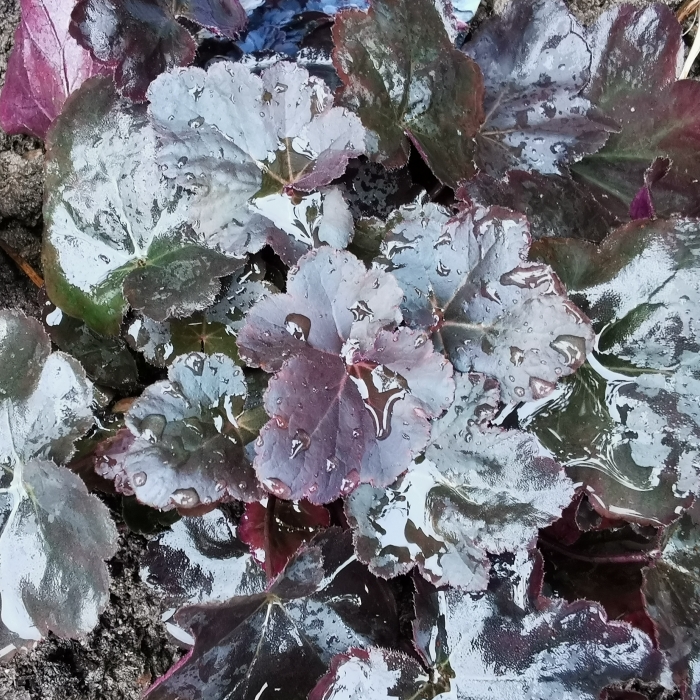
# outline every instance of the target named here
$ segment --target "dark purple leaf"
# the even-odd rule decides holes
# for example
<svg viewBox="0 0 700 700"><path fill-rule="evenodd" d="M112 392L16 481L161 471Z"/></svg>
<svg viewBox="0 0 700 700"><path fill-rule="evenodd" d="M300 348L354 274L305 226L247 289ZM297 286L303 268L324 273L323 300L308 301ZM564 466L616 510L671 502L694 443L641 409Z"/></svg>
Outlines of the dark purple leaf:
<svg viewBox="0 0 700 700"><path fill-rule="evenodd" d="M644 588L649 614L658 626L660 646L669 661L674 674L674 679L683 692L684 699L690 700L698 697L700 690L700 677L697 669L700 652L700 532L691 515L697 518L699 508L696 504L689 514L685 515L670 532L661 558L646 570Z"/></svg>
<svg viewBox="0 0 700 700"><path fill-rule="evenodd" d="M206 71L195 67L161 75L149 89L150 116L161 136L162 147L157 158L165 175L193 193L194 201L190 207L190 216L212 244L234 256L255 251L270 242L287 262L294 262L307 249L325 243L343 249L352 235L352 217L338 187L325 187L342 175L349 160L365 151L365 131L358 117L342 107L333 107L333 93L325 84L294 63L277 62L258 75L242 64L217 62Z"/></svg>
<svg viewBox="0 0 700 700"><path fill-rule="evenodd" d="M651 218L655 217L655 210L652 198L652 187L667 175L671 167L671 161L667 158L657 158L645 172L644 185L639 191L631 203L629 215L631 220Z"/></svg>
<svg viewBox="0 0 700 700"><path fill-rule="evenodd" d="M149 541L142 561L141 576L168 604L176 606L225 601L232 597L259 594L265 589L265 575L243 544L237 537L235 527L223 511L215 510L205 515L197 517L185 517L174 524L170 530Z"/></svg>
<svg viewBox="0 0 700 700"><path fill-rule="evenodd" d="M681 28L671 9L658 3L642 9L627 5L616 7L603 14L588 35L593 55L590 83L583 94L620 125L620 132L611 136L605 148L575 165L572 169L578 178L606 196L606 204L621 218L626 215L633 200L645 183L645 173L657 158L668 158L672 162L668 174L653 184L651 190L655 211L660 216L678 215L697 216L700 197L700 170L694 155L700 141L700 118L695 107L700 97L700 85L694 80L676 81L683 59Z"/></svg>
<svg viewBox="0 0 700 700"><path fill-rule="evenodd" d="M547 456L533 437L521 431L486 427L498 406L499 392L495 382L480 375L457 375L457 399L445 416L435 422L424 462L414 465L396 482L386 489L362 485L347 499L346 510L349 523L355 530L355 545L358 557L380 576L391 577L406 573L417 564L425 578L437 586L450 585L470 591L484 590L488 584L491 565L487 555L515 552L533 547L539 529L553 522L569 503L574 493L573 484L564 474L562 468Z"/></svg>
<svg viewBox="0 0 700 700"><path fill-rule="evenodd" d="M149 85L158 75L177 66L188 65L194 59L196 47L193 37L176 19L182 17L230 38L236 38L246 23L246 15L238 0L182 0L174 4L161 0L78 0L72 13L70 32L80 45L91 52L95 59L115 69L114 78L121 95L138 101L143 100Z"/></svg>
<svg viewBox="0 0 700 700"><path fill-rule="evenodd" d="M80 46L69 33L71 12L75 3L71 0L22 0L20 23L15 33L13 50L8 61L4 84L0 98L0 124L7 133L27 133L44 140L49 126L60 113L67 97L87 79L95 75L112 73L110 69L102 64L94 61L89 52Z"/></svg>
<svg viewBox="0 0 700 700"><path fill-rule="evenodd" d="M345 652L349 646L364 648L374 644L391 645L397 643L398 617L394 601L386 585L372 576L354 559L350 535L334 528L326 531L300 550L265 593L235 598L218 605L201 605L185 608L176 614L176 622L192 631L196 641L192 653L153 686L148 693L149 700L173 700L184 697L194 700L223 700L234 697L253 698L276 693L275 688L284 688L284 697L289 700L305 700L335 654Z"/></svg>
<svg viewBox="0 0 700 700"><path fill-rule="evenodd" d="M403 312L408 323L419 328L435 330L435 344L444 349L457 370L482 372L498 379L506 401L538 400L552 392L559 378L569 375L581 365L592 348L593 334L587 318L567 299L562 285L550 267L526 262L531 238L525 216L497 207L486 209L481 207L466 208L453 218L439 206L430 203L402 208L390 218L390 231L382 245L383 257L378 262L392 272L404 290Z"/></svg>
<svg viewBox="0 0 700 700"><path fill-rule="evenodd" d="M366 650L354 648L349 649L346 653L335 656L332 660L330 670L318 683L309 696L308 700L389 700L395 698L399 700L410 700L433 696L423 694L430 680L428 675L417 660L400 651L373 647Z"/></svg>
<svg viewBox="0 0 700 700"><path fill-rule="evenodd" d="M102 451L97 467L98 474L115 480L115 488L128 495L134 494L142 503L161 509L180 508L189 509L227 499L254 501L261 495L252 467L252 442L260 426L261 412L257 410L245 411L247 389L242 370L228 356L191 353L177 358L169 368L169 380L154 383L133 403L126 415L127 432L121 431L110 445Z"/></svg>
<svg viewBox="0 0 700 700"><path fill-rule="evenodd" d="M330 526L330 513L325 507L314 505L304 500L296 502L278 500L274 497L270 497L264 503L247 503L237 531L241 541L248 545L256 561L265 568L269 578L274 578L281 573L287 563L303 543L307 542L320 530Z"/></svg>
<svg viewBox="0 0 700 700"><path fill-rule="evenodd" d="M117 533L107 508L95 497L89 494L81 478L60 464L67 462L73 453L75 441L87 432L94 422L92 411L93 388L76 360L59 352L50 354L50 342L38 322L16 312L4 310L0 312L0 359L10 358L7 368L12 369L14 359L25 361L20 382L2 379L0 401L0 463L3 467L0 483L0 595L2 602L2 636L16 646L23 640L38 640L50 631L60 636L77 637L86 634L97 624L99 615L108 602L109 577L105 563L116 551Z"/></svg>
<svg viewBox="0 0 700 700"><path fill-rule="evenodd" d="M253 307L238 338L241 357L249 364L276 373L269 384L264 403L271 418L256 443L256 471L268 490L285 499L326 503L352 491L360 482L384 486L392 482L426 446L430 432L429 418L439 415L452 401L454 389L451 364L434 351L425 334L405 328L394 330L402 318L398 306L403 295L392 276L380 270L369 271L353 255L323 247L304 256L287 281L287 293L270 296Z"/></svg>
<svg viewBox="0 0 700 700"><path fill-rule="evenodd" d="M604 125L588 100L579 94L588 80L591 55L584 38L584 30L570 13L562 0L533 0L509 4L503 15L492 19L480 27L475 38L463 48L481 67L484 77L486 118L477 136L477 165L489 175L502 178L510 169L533 170L548 174L568 174L567 166L587 154L595 152L605 144L611 125Z"/></svg>
<svg viewBox="0 0 700 700"><path fill-rule="evenodd" d="M588 187L572 180L569 176L547 175L531 172L513 170L506 173L505 178L500 180L481 173L465 183L457 195L475 204L486 206L496 205L526 214L533 239L569 237L583 239L598 243L604 239L619 222L594 196Z"/></svg>
<svg viewBox="0 0 700 700"><path fill-rule="evenodd" d="M474 137L483 119L483 79L477 65L465 55L455 49L446 31L442 11L432 0L374 0L368 12L350 10L339 13L334 24L334 64L344 84L341 101L358 113L376 143L371 157L392 169L407 163L410 141L414 144L440 181L453 187L474 174Z"/></svg>

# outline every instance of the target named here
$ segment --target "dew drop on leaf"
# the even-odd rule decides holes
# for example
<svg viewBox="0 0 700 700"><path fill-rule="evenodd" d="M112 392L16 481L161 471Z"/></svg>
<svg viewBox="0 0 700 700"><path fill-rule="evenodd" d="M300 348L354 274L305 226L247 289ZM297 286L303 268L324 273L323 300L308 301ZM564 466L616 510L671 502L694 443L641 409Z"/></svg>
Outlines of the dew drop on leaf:
<svg viewBox="0 0 700 700"><path fill-rule="evenodd" d="M185 508L192 508L200 504L200 498L197 492L194 488L184 488L182 489L176 489L171 496L171 500L178 506Z"/></svg>
<svg viewBox="0 0 700 700"><path fill-rule="evenodd" d="M297 429L291 443L290 457L295 458L299 453L308 449L311 443L311 439L307 432L302 429Z"/></svg>
<svg viewBox="0 0 700 700"><path fill-rule="evenodd" d="M290 335L299 340L306 341L310 333L311 323L310 319L305 315L294 313L290 313L285 319L285 328Z"/></svg>

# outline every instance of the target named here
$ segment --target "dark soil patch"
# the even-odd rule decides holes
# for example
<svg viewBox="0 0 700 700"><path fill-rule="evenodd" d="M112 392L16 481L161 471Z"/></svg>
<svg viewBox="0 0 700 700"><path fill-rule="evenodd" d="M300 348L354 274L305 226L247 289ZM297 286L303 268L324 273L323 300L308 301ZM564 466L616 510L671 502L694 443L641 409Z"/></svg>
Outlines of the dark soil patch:
<svg viewBox="0 0 700 700"><path fill-rule="evenodd" d="M150 681L167 670L181 652L168 641L161 619L162 604L139 579L139 563L146 541L144 537L131 533L121 524L120 550L109 564L112 581L109 607L101 617L99 627L83 641L65 640L49 637L28 654L21 654L0 668L0 700L138 700ZM41 143L29 137L7 136L0 130L0 237L34 267L40 271L41 209L43 182L43 156ZM0 307L20 308L30 315L39 316L38 290L5 254L0 251ZM5 68L18 18L18 9L16 0L0 0L0 86L4 81ZM590 22L603 10L615 4L617 0L568 0L568 4L581 20ZM501 8L506 0L484 0L475 24ZM661 0L675 9L680 3L676 0ZM635 5L649 4L648 0L636 0Z"/></svg>

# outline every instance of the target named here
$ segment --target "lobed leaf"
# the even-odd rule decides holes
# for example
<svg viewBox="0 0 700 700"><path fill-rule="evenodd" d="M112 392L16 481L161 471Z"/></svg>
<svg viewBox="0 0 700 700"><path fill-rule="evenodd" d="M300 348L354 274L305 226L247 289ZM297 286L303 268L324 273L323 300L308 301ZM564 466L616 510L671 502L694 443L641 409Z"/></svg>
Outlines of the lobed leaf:
<svg viewBox="0 0 700 700"><path fill-rule="evenodd" d="M158 75L174 67L191 63L195 56L196 44L190 32L176 20L183 18L230 38L236 38L246 23L246 14L238 0L181 0L175 4L162 0L133 0L127 3L116 0L78 0L73 10L70 31L75 40L98 61L114 69L114 79L121 95L137 101L143 100L149 85Z"/></svg>
<svg viewBox="0 0 700 700"><path fill-rule="evenodd" d="M645 184L645 172L659 157L671 160L669 172L653 184L651 191L654 209L659 216L681 215L694 216L698 215L698 168L694 156L700 136L697 112L694 108L700 94L700 86L693 80L676 81L684 58L681 28L673 12L660 3L641 9L628 5L617 6L603 14L589 32L588 39L593 56L590 82L584 94L620 125L620 133L613 134L604 148L572 167L575 176L606 196L608 204L616 213L626 216L638 192Z"/></svg>
<svg viewBox="0 0 700 700"><path fill-rule="evenodd" d="M581 365L592 348L593 334L587 318L567 299L562 285L550 267L526 262L530 241L528 226L524 216L496 207L485 209L481 207L465 208L453 219L436 204L420 204L401 208L390 220L390 231L382 244L383 257L377 263L393 273L406 293L403 309L408 324L433 331L436 347L443 348L457 370L483 372L498 379L507 401L540 399L552 392L559 378L569 375Z"/></svg>
<svg viewBox="0 0 700 700"><path fill-rule="evenodd" d="M344 85L340 100L358 114L373 139L371 157L392 169L407 163L410 143L414 144L440 181L453 187L474 174L474 137L484 117L483 106L483 78L477 64L454 47L445 28L443 13L432 0L371 0L369 11L349 10L340 13L333 26L334 48L333 62Z"/></svg>
<svg viewBox="0 0 700 700"><path fill-rule="evenodd" d="M59 115L68 96L77 90L84 81L96 75L108 75L112 70L93 59L88 51L81 47L69 33L70 20L74 2L53 2L45 0L22 0L20 22L15 32L13 48L8 61L4 84L0 98L0 125L7 134L28 133L43 140L51 123Z"/></svg>
<svg viewBox="0 0 700 700"><path fill-rule="evenodd" d="M202 605L185 608L176 614L176 621L192 630L195 640L193 652L148 690L148 700L165 700L185 696L193 699L221 700L231 697L261 697L267 688L285 688L285 696L291 700L305 700L333 655L347 649L349 644L363 648L375 644L391 644L396 641L398 618L395 604L387 586L370 575L364 567L353 559L350 535L333 528L320 535L300 550L266 592L246 597L238 597L217 605Z"/></svg>
<svg viewBox="0 0 700 700"><path fill-rule="evenodd" d="M142 503L161 509L177 507L188 509L232 498L247 501L255 500L261 495L251 464L250 444L259 429L260 411L244 412L247 389L242 370L229 358L220 354L191 353L177 358L169 368L168 379L149 386L126 413L126 429L117 434L117 439L103 450L97 468L98 474L114 480L116 489L128 494L135 494Z"/></svg>
<svg viewBox="0 0 700 700"><path fill-rule="evenodd" d="M425 578L437 586L450 585L469 591L484 590L488 584L491 565L488 555L515 552L533 547L539 530L558 518L573 496L573 486L559 465L547 456L533 437L521 431L486 427L489 420L495 413L499 397L497 384L481 375L457 375L457 399L445 416L435 422L425 461L414 465L390 487L383 489L362 485L346 501L347 520L355 530L354 536L357 555L377 575L391 577L406 573L417 565Z"/></svg>
<svg viewBox="0 0 700 700"><path fill-rule="evenodd" d="M274 373L265 396L265 407L271 417L256 443L256 471L261 481L272 494L291 500L306 498L313 503L327 503L351 492L360 482L386 485L394 480L424 448L430 434L429 418L440 414L452 401L454 388L451 365L433 350L425 335L403 328L395 329L401 319L398 307L402 294L393 277L381 271L369 271L353 255L323 247L302 257L297 270L289 275L286 294L273 295L255 305L237 339L244 362Z"/></svg>
<svg viewBox="0 0 700 700"><path fill-rule="evenodd" d="M195 67L162 74L149 88L150 115L163 143L158 157L165 175L193 193L194 200L189 210L194 221L222 250L234 255L260 250L269 241L287 261L295 261L305 250L325 243L344 248L352 233L352 218L339 190L324 187L342 174L349 159L365 152L365 133L358 117L341 107L333 107L333 93L319 80L309 76L307 70L292 63L277 62L258 75L242 64L217 62L206 71Z"/></svg>
<svg viewBox="0 0 700 700"><path fill-rule="evenodd" d="M476 164L489 175L502 178L510 169L533 170L546 174L568 174L567 166L604 146L611 127L603 123L588 100L580 95L588 79L591 55L584 37L584 30L571 14L562 0L535 0L531 2L512 2L501 16L493 18L480 27L473 41L466 44L464 50L481 68L484 76L486 117L476 137Z"/></svg>
<svg viewBox="0 0 700 700"><path fill-rule="evenodd" d="M17 312L2 310L0 314L0 357L21 358L27 362L21 382L5 382L0 400L0 463L3 473L0 483L0 596L2 603L2 636L17 646L20 640L37 640L51 632L63 637L77 637L90 631L97 623L99 614L108 602L109 577L104 561L115 554L117 534L106 507L88 491L80 478L61 465L72 456L74 442L89 430L94 421L92 413L93 388L77 361L61 353L50 354L50 342L38 322Z"/></svg>
<svg viewBox="0 0 700 700"><path fill-rule="evenodd" d="M115 335L128 304L157 320L187 315L212 303L221 286L218 278L231 273L243 264L205 246L205 240L195 232L189 222L188 195L161 175L155 160L156 134L148 123L144 109L119 98L108 79L93 78L71 97L59 119L55 122L48 137L46 223L43 256L47 292L51 300L67 314L80 318L99 333Z"/></svg>

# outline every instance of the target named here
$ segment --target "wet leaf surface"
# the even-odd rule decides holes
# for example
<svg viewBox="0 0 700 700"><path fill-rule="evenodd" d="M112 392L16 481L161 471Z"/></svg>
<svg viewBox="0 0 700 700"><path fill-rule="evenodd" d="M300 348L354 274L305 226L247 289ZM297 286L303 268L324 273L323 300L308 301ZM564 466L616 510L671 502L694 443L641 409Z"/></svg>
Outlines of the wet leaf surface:
<svg viewBox="0 0 700 700"><path fill-rule="evenodd" d="M418 565L423 576L437 586L450 585L469 591L483 590L488 586L491 564L487 555L524 550L533 547L538 531L558 518L573 496L574 488L559 465L546 455L533 437L521 431L487 427L495 412L499 398L497 383L480 375L458 375L455 404L434 425L424 461L414 465L386 490L362 485L347 499L346 511L350 525L355 528L355 546L360 560L367 562L373 572L384 577L398 576Z"/></svg>
<svg viewBox="0 0 700 700"><path fill-rule="evenodd" d="M164 174L192 192L195 200L189 209L192 217L211 242L233 255L254 252L269 242L286 262L293 262L310 247L326 243L343 248L352 235L352 218L338 188L324 188L343 173L349 160L365 151L365 132L358 117L344 108L333 106L333 94L319 79L310 77L306 69L291 63L278 62L257 75L244 65L218 61L206 70L191 68L161 75L149 89L150 114L164 144L158 156Z"/></svg>
<svg viewBox="0 0 700 700"><path fill-rule="evenodd" d="M256 444L256 472L267 489L278 497L295 500L305 498L314 503L326 503L351 492L360 482L386 485L394 480L425 447L430 433L429 417L439 415L451 402L454 389L451 366L442 356L434 352L425 335L406 328L395 329L401 317L398 307L402 293L392 276L382 271L369 271L352 255L325 247L306 255L288 279L286 295L274 295L254 306L237 340L244 362L275 373L265 396L265 407L271 417Z"/></svg>
<svg viewBox="0 0 700 700"><path fill-rule="evenodd" d="M0 592L3 636L17 646L21 640L38 640L50 631L61 636L74 637L86 634L97 624L99 614L108 602L109 577L104 561L116 552L117 534L106 507L95 497L89 494L81 479L63 466L73 453L73 443L93 425L92 403L94 390L77 361L61 353L50 353L50 343L39 323L17 312L2 310L0 314L0 357L15 355L27 360L23 381L4 384L0 403L0 463L3 473L0 485Z"/></svg>
<svg viewBox="0 0 700 700"><path fill-rule="evenodd" d="M344 651L350 646L390 645L395 643L398 626L395 604L385 584L371 576L361 564L353 560L350 535L334 528L319 536L300 550L266 592L253 596L234 598L222 604L184 608L175 616L178 623L191 629L195 639L194 651L149 690L147 697L151 700L175 699L184 695L193 699L222 700L229 697L253 698L280 692L275 688L284 688L285 696L293 700L305 700L334 654Z"/></svg>
<svg viewBox="0 0 700 700"><path fill-rule="evenodd" d="M55 2L43 0L24 0L21 4L21 19L14 36L14 47L7 64L7 71L0 101L0 124L6 133L28 133L43 140L51 123L60 114L66 98L91 76L102 74L111 74L111 70L93 59L88 51L81 47L69 33L70 20L74 2Z"/></svg>
<svg viewBox="0 0 700 700"><path fill-rule="evenodd" d="M477 165L490 176L503 177L509 169L531 170L546 174L567 174L567 164L580 160L583 155L596 152L605 144L610 126L603 123L588 100L579 95L588 80L591 55L586 43L583 28L570 13L562 0L534 0L511 4L501 17L492 19L480 27L473 41L465 45L465 51L481 68L484 76L486 117L477 137Z"/></svg>
<svg viewBox="0 0 700 700"><path fill-rule="evenodd" d="M341 100L358 114L371 135L374 146L371 150L371 157L392 169L403 165L408 161L409 141L416 146L435 174L445 184L453 186L475 174L473 137L484 118L482 103L483 79L478 66L465 55L455 49L446 31L442 13L431 0L385 0L371 2L369 11L351 10L340 13L334 25L334 64L344 84Z"/></svg>
<svg viewBox="0 0 700 700"><path fill-rule="evenodd" d="M43 251L45 279L49 298L66 313L86 321L97 332L115 335L128 304L157 320L187 315L212 303L220 288L219 278L236 270L242 263L206 247L189 223L188 196L162 175L155 160L156 134L148 123L144 109L119 99L108 79L92 79L73 95L48 137L47 200L45 212L47 227Z"/></svg>
<svg viewBox="0 0 700 700"><path fill-rule="evenodd" d="M407 321L413 326L433 330L436 347L443 348L457 370L482 372L497 378L503 390L504 401L529 401L542 398L552 392L559 378L569 375L581 365L592 348L593 334L587 318L566 296L561 282L548 266L526 262L530 243L528 224L523 216L501 208L468 207L451 219L444 209L432 203L402 207L390 220L391 230L382 244L383 257L377 263L394 274L406 294L402 307Z"/></svg>
<svg viewBox="0 0 700 700"><path fill-rule="evenodd" d="M161 0L134 0L128 3L115 0L79 0L72 14L71 35L99 61L115 69L114 78L121 94L133 100L143 100L149 85L158 75L176 66L188 65L195 58L196 44L190 32L176 20L183 18L233 39L246 25L246 15L238 0L182 0L174 4Z"/></svg>
<svg viewBox="0 0 700 700"><path fill-rule="evenodd" d="M113 480L118 491L135 496L143 503L161 509L179 508L189 509L231 498L248 501L256 500L261 493L252 468L252 441L266 416L258 409L245 411L247 389L243 371L229 358L220 354L191 353L177 358L170 367L167 380L149 386L126 413L126 427L101 454L97 466L97 473Z"/></svg>

